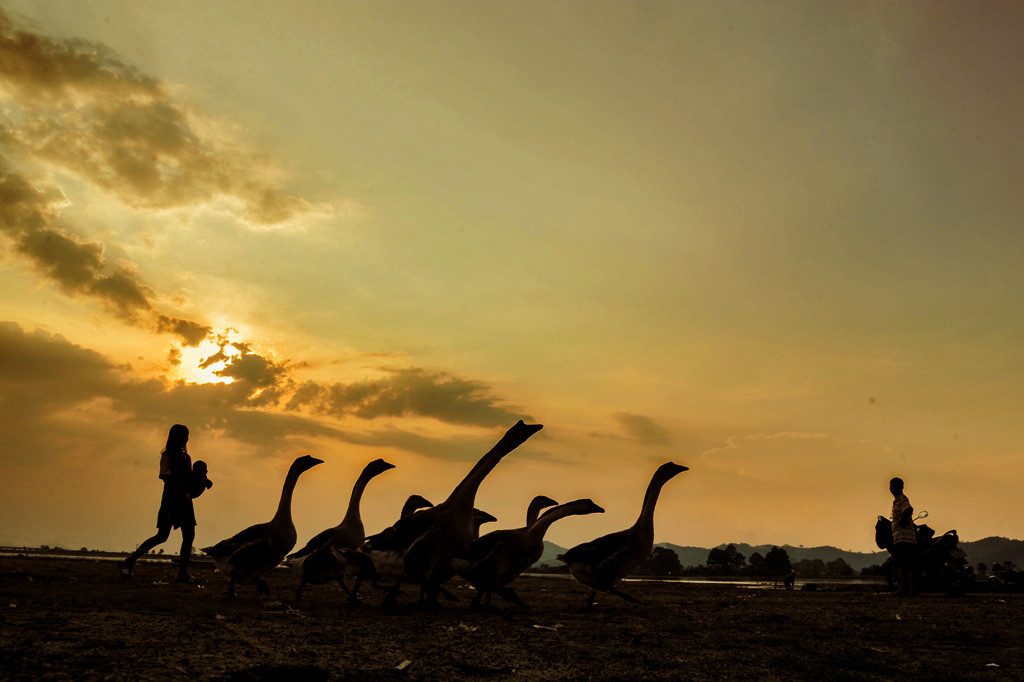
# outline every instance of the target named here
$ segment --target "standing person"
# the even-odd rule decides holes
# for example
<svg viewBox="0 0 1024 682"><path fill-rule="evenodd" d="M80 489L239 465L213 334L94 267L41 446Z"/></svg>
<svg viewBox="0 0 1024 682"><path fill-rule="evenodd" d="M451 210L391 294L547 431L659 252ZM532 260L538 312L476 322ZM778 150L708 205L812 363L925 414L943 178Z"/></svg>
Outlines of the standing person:
<svg viewBox="0 0 1024 682"><path fill-rule="evenodd" d="M188 427L176 423L170 428L165 448L161 453L159 478L165 481L157 521L157 533L143 542L132 554L117 564L122 576L132 578L135 562L150 550L168 539L172 528L180 528L182 533L178 577L179 582L191 581L187 568L194 538L196 522L190 489L193 482L193 472L191 458L186 449L189 434Z"/></svg>
<svg viewBox="0 0 1024 682"><path fill-rule="evenodd" d="M900 596L910 596L917 593L914 582L914 570L917 550L916 541L916 530L912 519L913 507L904 492L904 481L897 476L890 480L889 489L894 498L891 516L893 545L891 551L898 578L898 588L896 594Z"/></svg>

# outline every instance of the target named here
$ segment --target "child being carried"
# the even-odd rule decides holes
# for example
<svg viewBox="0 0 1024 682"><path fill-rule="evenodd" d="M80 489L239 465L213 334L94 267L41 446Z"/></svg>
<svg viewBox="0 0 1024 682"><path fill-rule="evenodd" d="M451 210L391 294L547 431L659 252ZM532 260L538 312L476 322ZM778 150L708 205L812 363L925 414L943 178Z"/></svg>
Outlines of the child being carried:
<svg viewBox="0 0 1024 682"><path fill-rule="evenodd" d="M197 460L194 464L189 478L188 493L192 499L199 497L205 490L212 487L212 482L208 477L208 468L206 464L203 460Z"/></svg>

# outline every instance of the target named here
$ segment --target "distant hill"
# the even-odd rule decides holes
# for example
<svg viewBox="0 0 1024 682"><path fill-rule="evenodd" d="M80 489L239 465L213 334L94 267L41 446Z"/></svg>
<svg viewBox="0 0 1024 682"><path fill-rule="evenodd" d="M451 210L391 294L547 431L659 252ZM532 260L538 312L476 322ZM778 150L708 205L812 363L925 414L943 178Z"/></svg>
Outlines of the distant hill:
<svg viewBox="0 0 1024 682"><path fill-rule="evenodd" d="M544 541L544 551L541 557L535 565L548 564L553 566L557 565L561 565L563 564L555 559L555 556L566 551L566 549L548 541Z"/></svg>
<svg viewBox="0 0 1024 682"><path fill-rule="evenodd" d="M990 566L994 563L1001 563L1007 561L1011 561L1017 565L1018 569L1024 569L1024 541L998 537L989 537L977 541L967 542L961 542L960 547L966 552L968 561L975 566L980 562Z"/></svg>
<svg viewBox="0 0 1024 682"><path fill-rule="evenodd" d="M779 546L786 551L793 563L806 559L819 559L827 563L840 557L856 571L872 565L882 564L888 556L887 551L869 552L855 552L843 550L833 546L799 547L788 545L760 545L754 546L744 543L732 543L743 556L748 558L755 552L765 555L774 546ZM980 540L967 542L961 541L960 546L967 554L967 559L973 567L980 562L990 566L994 563L1011 561L1024 570L1024 541L998 537L990 537ZM676 552L683 567L699 566L705 563L711 548L678 545L659 542L657 546L668 548ZM538 564L559 565L554 556L565 551L561 546L545 541L545 550ZM717 547L724 549L729 543L723 543Z"/></svg>

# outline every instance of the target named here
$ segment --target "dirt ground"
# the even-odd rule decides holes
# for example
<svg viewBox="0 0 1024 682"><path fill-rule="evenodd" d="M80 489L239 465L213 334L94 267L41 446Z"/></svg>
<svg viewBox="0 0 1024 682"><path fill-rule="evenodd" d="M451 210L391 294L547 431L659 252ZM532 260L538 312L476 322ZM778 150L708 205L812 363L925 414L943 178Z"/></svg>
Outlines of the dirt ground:
<svg viewBox="0 0 1024 682"><path fill-rule="evenodd" d="M223 596L227 581L209 567L197 566L193 572L202 584L176 585L172 565L140 562L133 580L120 579L111 561L2 557L0 561L0 678L5 680L68 679L368 680L379 679L442 680L611 680L636 679L730 680L1024 680L1024 594L973 594L958 598L934 595L904 600L870 589L791 591L670 583L630 583L625 588L649 605L628 604L613 596L600 597L593 613L582 610L587 590L563 577L523 577L515 585L530 610L509 609L502 601L491 613L469 610L471 589L455 581L448 585L460 600L430 613L408 605L387 613L380 608L380 594L366 588L367 606L348 606L337 586L310 586L299 605L291 598L296 580L283 569L270 576L271 597L241 588L234 602ZM415 592L407 587L405 600L411 602Z"/></svg>

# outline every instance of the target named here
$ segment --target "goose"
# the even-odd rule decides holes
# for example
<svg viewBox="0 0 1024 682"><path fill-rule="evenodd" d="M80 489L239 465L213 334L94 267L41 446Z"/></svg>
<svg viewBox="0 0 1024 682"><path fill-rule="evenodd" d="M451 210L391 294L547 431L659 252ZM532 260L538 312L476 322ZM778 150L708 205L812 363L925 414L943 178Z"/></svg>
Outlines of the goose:
<svg viewBox="0 0 1024 682"><path fill-rule="evenodd" d="M380 574L394 577L398 586L404 581L416 582L424 585L428 606L437 606L438 586L454 574L449 563L452 557L471 543L477 531L473 523L475 497L480 484L506 454L510 453L541 429L542 425L527 425L521 419L484 455L444 501L434 507L420 511L395 523L389 532L375 542L363 546ZM397 588L393 588L384 603L389 606L394 605Z"/></svg>
<svg viewBox="0 0 1024 682"><path fill-rule="evenodd" d="M555 557L568 565L571 574L580 583L592 589L585 609L592 609L597 591L605 591L617 595L628 602L643 603L637 599L617 589L616 583L632 572L652 553L654 533L654 513L659 494L665 483L678 474L687 471L688 467L669 462L660 466L654 474L646 492L639 518L633 526L627 529L606 535L576 546Z"/></svg>
<svg viewBox="0 0 1024 682"><path fill-rule="evenodd" d="M527 527L537 520L541 510L553 506L558 505L558 502L549 497L542 495L538 495L533 498L528 506L526 520Z"/></svg>
<svg viewBox="0 0 1024 682"><path fill-rule="evenodd" d="M365 548L380 542L391 532L393 527L392 527L364 539L363 543L357 548L336 550L339 555L338 562L345 562L345 571L356 578L355 584L350 593L350 601L354 604L358 603L357 592L362 582L369 580L373 588L385 590L392 590L391 586L381 586L379 582L380 576ZM400 512L400 520L409 517L421 510L433 506L432 502L417 494L409 495Z"/></svg>
<svg viewBox="0 0 1024 682"><path fill-rule="evenodd" d="M262 593L270 592L261 577L278 565L295 545L297 537L291 514L291 502L294 489L299 475L324 461L307 455L294 459L287 473L277 511L269 522L253 525L231 537L201 550L213 559L216 567L230 579L229 597L234 597L236 583L254 583Z"/></svg>
<svg viewBox="0 0 1024 682"><path fill-rule="evenodd" d="M400 518L406 518L420 509L432 507L433 505L429 500L417 494L414 494L409 496L404 504L400 513Z"/></svg>
<svg viewBox="0 0 1024 682"><path fill-rule="evenodd" d="M293 560L292 567L300 575L300 582L295 592L296 601L301 600L302 591L306 584L323 584L336 579L353 604L359 600L356 595L362 578L357 574L355 587L351 591L343 582L349 563L338 550L355 549L364 541L364 528L360 514L360 501L367 484L373 478L395 466L382 459L376 459L366 465L354 484L345 516L337 526L322 531L309 540L303 548L287 557Z"/></svg>
<svg viewBox="0 0 1024 682"><path fill-rule="evenodd" d="M496 517L488 513L478 509L474 509L473 514L474 536L474 543L480 538L480 527L485 523L493 522L497 521ZM436 585L435 588L441 596L443 596L450 602L455 602L459 599L442 585ZM427 604L429 596L425 585L421 584L419 603L422 605Z"/></svg>
<svg viewBox="0 0 1024 682"><path fill-rule="evenodd" d="M497 518L490 514L479 509L473 509L473 539L474 541L480 537L480 527L486 523L496 522Z"/></svg>
<svg viewBox="0 0 1024 682"><path fill-rule="evenodd" d="M497 592L506 599L522 607L526 606L509 585L525 570L534 564L543 554L545 533L552 523L566 516L603 513L604 509L589 499L579 499L552 508L524 528L494 531L481 537L460 554L453 562L456 573L476 588L477 593L472 603L473 608L480 606L481 598L486 597L485 607L490 608L491 593Z"/></svg>

